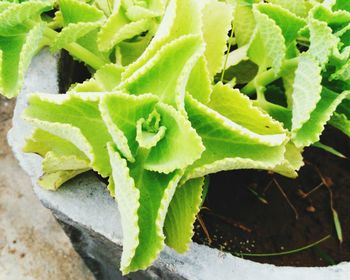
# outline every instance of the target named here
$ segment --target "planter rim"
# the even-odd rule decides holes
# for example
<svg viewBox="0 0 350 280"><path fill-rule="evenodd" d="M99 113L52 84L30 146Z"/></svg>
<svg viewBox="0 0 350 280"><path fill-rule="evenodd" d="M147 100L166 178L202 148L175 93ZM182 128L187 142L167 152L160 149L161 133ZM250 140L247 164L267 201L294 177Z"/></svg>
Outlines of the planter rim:
<svg viewBox="0 0 350 280"><path fill-rule="evenodd" d="M39 187L36 183L41 174L41 160L39 156L32 154L26 154L21 151L26 138L30 135L32 128L20 118L27 103L26 98L27 94L34 92L58 93L57 72L57 57L53 56L45 49L35 57L27 73L22 91L17 100L13 120L13 126L8 135L8 141L19 163L26 173L30 176L35 194L47 208L68 217L72 221L96 232L104 236L118 245L122 245L122 236L120 218L116 203L109 195L104 184L91 174L84 174L68 182L57 192L46 191ZM156 269L167 270L186 279L232 279L249 280L258 278L262 280L280 280L283 276L285 280L293 279L297 277L301 280L307 279L328 280L350 280L350 262L345 262L331 267L279 267L269 264L264 264L242 259L209 247L192 243L188 253L181 255L167 247L161 252L160 256L152 266Z"/></svg>

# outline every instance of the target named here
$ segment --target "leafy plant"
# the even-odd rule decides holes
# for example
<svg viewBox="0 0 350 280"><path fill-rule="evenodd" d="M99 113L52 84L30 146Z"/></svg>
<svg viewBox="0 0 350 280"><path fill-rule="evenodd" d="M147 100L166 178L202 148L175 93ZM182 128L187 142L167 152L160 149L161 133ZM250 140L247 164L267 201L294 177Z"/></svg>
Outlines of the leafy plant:
<svg viewBox="0 0 350 280"><path fill-rule="evenodd" d="M34 54L45 45L54 52L65 48L72 57L85 63L93 74L92 78L80 84L73 85L65 95L32 94L23 117L36 128L23 150L41 155L44 175L38 181L45 189L56 190L69 179L90 169L109 179L108 189L117 201L121 216L124 236L121 269L124 274L149 267L165 244L180 252L186 251L193 234L193 224L203 199L202 190L209 174L225 170L244 169L264 169L294 178L303 164L302 152L307 147L314 144L339 155L335 150L318 142L327 122L350 136L350 103L349 99L350 77L350 8L346 0L329 1L283 0L256 1L250 0L121 0L97 0L93 1L61 0L56 2L34 0L21 3L2 1L0 5L1 92L10 98L19 92L25 70Z"/></svg>

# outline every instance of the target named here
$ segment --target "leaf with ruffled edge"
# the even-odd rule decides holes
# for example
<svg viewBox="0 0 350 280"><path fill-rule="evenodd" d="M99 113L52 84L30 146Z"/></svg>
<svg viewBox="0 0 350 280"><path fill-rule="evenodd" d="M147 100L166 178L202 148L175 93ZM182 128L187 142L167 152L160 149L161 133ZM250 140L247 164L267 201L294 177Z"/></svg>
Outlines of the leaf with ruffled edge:
<svg viewBox="0 0 350 280"><path fill-rule="evenodd" d="M70 142L40 129L36 129L33 133L30 138L26 139L26 143L22 150L25 152L38 154L43 157L42 166L44 173L40 178L38 182L43 188L51 190L56 190L65 182L73 177L90 169L90 162L83 152L80 150Z"/></svg>
<svg viewBox="0 0 350 280"><path fill-rule="evenodd" d="M350 2L347 0L337 0L332 2L334 2L334 4L332 8L334 10L344 10L350 12Z"/></svg>
<svg viewBox="0 0 350 280"><path fill-rule="evenodd" d="M76 94L75 93L63 95L39 94L33 94L28 97L29 105L24 114L24 118L34 126L69 141L79 149L84 152L91 162L91 167L102 176L107 178L111 173L108 154L106 150L106 143L112 141L112 139L102 118L99 109L99 103L101 94L95 93Z"/></svg>
<svg viewBox="0 0 350 280"><path fill-rule="evenodd" d="M297 173L304 164L302 153L303 152L303 148L298 148L291 142L290 142L286 144L286 150L284 155L284 159L281 163L272 169L272 171L289 178L295 178L299 175Z"/></svg>
<svg viewBox="0 0 350 280"><path fill-rule="evenodd" d="M335 113L334 113L330 121L330 124L334 127L338 129L348 136L350 137L350 121L345 114Z"/></svg>
<svg viewBox="0 0 350 280"><path fill-rule="evenodd" d="M19 4L15 4L7 5L2 4L5 9L0 12L0 36L8 36L23 35L29 32L33 27L35 25L41 21L40 15L44 12L50 10L52 7L50 1L30 1Z"/></svg>
<svg viewBox="0 0 350 280"><path fill-rule="evenodd" d="M302 0L270 0L266 1L280 6L301 17L306 17L308 13L309 7L306 3L308 1Z"/></svg>
<svg viewBox="0 0 350 280"><path fill-rule="evenodd" d="M238 2L234 11L234 16L233 27L238 47L240 48L248 44L253 36L256 25L255 19L254 16L252 9L252 5L248 5L242 1L238 1Z"/></svg>
<svg viewBox="0 0 350 280"><path fill-rule="evenodd" d="M298 66L296 71L293 85L292 102L292 130L294 134L310 119L310 115L316 107L316 103L317 104L321 97L321 93L322 89L321 82L322 79L321 74L321 69L317 61L307 55L299 56Z"/></svg>
<svg viewBox="0 0 350 280"><path fill-rule="evenodd" d="M88 22L94 22L102 20L105 17L102 11L97 8L82 1L76 0L59 0L60 9L64 22L64 24L67 25L71 23Z"/></svg>
<svg viewBox="0 0 350 280"><path fill-rule="evenodd" d="M263 135L250 130L234 122L227 117L221 115L216 111L194 100L191 96L186 95L186 109L190 122L201 138L206 149L202 155L202 157L186 170L184 181L191 178L201 177L208 174L225 170L244 169L272 169L283 161L285 149L284 144L287 139L286 133L280 132ZM255 110L248 108L242 108L241 110L247 110L246 115ZM270 124L274 125L275 122Z"/></svg>
<svg viewBox="0 0 350 280"><path fill-rule="evenodd" d="M332 34L332 29L328 26L326 22L320 21L313 19L309 19L308 25L310 32L310 46L308 52L311 56L318 60L322 67L328 62L329 58L333 51L338 45L341 40Z"/></svg>
<svg viewBox="0 0 350 280"><path fill-rule="evenodd" d="M162 103L158 103L155 108L155 109L161 116L160 124L166 128L165 134L162 140L153 148L151 150L145 162L145 169L165 173L169 173L176 169L183 169L197 160L205 149L200 138L192 127L190 122L178 111L177 111L172 107Z"/></svg>
<svg viewBox="0 0 350 280"><path fill-rule="evenodd" d="M202 201L202 195L203 187L205 180L203 177L190 180L183 185L178 186L169 206L164 226L165 237L166 235L165 243L170 247L181 253L188 251L191 240L194 233L193 229L194 229L193 225L196 219L196 216L200 210L200 206Z"/></svg>
<svg viewBox="0 0 350 280"><path fill-rule="evenodd" d="M97 42L97 36L99 29L97 28L92 28L93 24L91 23L103 22L105 19L104 13L100 10L93 6L78 0L60 0L60 8L61 14L63 19L64 27L61 32L64 34L60 36L60 41L64 42L66 35L68 40L71 42L72 38L76 39L75 43L77 43L103 60L107 63L109 60L109 52L102 52L98 49ZM79 36L79 29L84 29L84 36ZM89 29L87 26L85 31L84 22L86 25L91 27L90 32L85 32ZM69 30L65 31L66 27ZM76 37L72 37L73 34Z"/></svg>
<svg viewBox="0 0 350 280"><path fill-rule="evenodd" d="M210 101L210 95L212 90L211 85L213 77L211 77L207 66L207 62L204 56L201 56L192 70L187 83L186 88L186 92L188 92L195 98L201 102L205 104Z"/></svg>
<svg viewBox="0 0 350 280"><path fill-rule="evenodd" d="M315 108L310 115L310 117L307 122L305 122L301 128L295 132L292 132L292 140L297 147L303 147L308 146L319 141L320 140L320 136L324 129L324 127L331 117L338 106L343 100L349 96L350 92L346 91L340 94L338 94L324 87L322 87L321 97Z"/></svg>
<svg viewBox="0 0 350 280"><path fill-rule="evenodd" d="M199 159L204 149L200 138L192 127L189 121L179 112L169 105L159 103L157 97L150 95L146 95L134 96L126 94L106 94L103 98L100 107L101 112L107 126L118 148L129 161L133 161L140 146L140 132L141 128L138 123L141 120L147 120L153 113L157 115L156 123L157 130L152 134L150 130L148 135L154 142L149 148L150 150L144 161L144 166L147 170L165 173L170 173L177 169L182 169ZM157 136L160 127L164 127L162 134Z"/></svg>
<svg viewBox="0 0 350 280"><path fill-rule="evenodd" d="M337 80L341 80L346 82L350 82L350 60L347 60L343 65L338 68L335 72L330 75L329 79L330 81Z"/></svg>
<svg viewBox="0 0 350 280"><path fill-rule="evenodd" d="M156 94L160 99L162 101L179 109L183 108L183 101L186 89L186 85L192 70L194 66L203 52L204 48L200 37L196 35L185 35L173 41L161 48L155 56L126 80L124 80L118 88L126 91L132 94L137 95L148 93Z"/></svg>
<svg viewBox="0 0 350 280"><path fill-rule="evenodd" d="M254 8L253 10L256 23L256 29L248 50L248 56L254 63L258 64L261 70L265 70L269 67L273 67L272 68L276 74L280 71L286 52L285 38L283 36L281 28L277 25L275 21L265 14Z"/></svg>
<svg viewBox="0 0 350 280"><path fill-rule="evenodd" d="M263 3L265 4L260 4L256 5L257 9L262 13L267 15L276 22L276 23L281 29L283 35L285 39L286 48L288 49L291 44L295 44L296 39L298 35L299 30L306 25L306 21L303 19L297 16L288 10L280 6L271 4Z"/></svg>
<svg viewBox="0 0 350 280"><path fill-rule="evenodd" d="M136 61L142 54L148 46L152 38L152 33L151 35L149 31L144 37L140 36L137 38L131 41L124 41L119 43L116 49L117 55L117 62L124 66L126 66Z"/></svg>
<svg viewBox="0 0 350 280"><path fill-rule="evenodd" d="M21 88L24 78L24 74L28 67L32 58L36 53L40 47L40 42L43 36L45 25L39 23L28 32L28 34L8 37L0 37L0 93L7 97L11 98L17 95Z"/></svg>
<svg viewBox="0 0 350 280"><path fill-rule="evenodd" d="M96 71L92 78L82 83L75 84L69 89L68 93L77 92L108 92L113 90L117 86L118 86L121 80L121 76L124 68L116 64L106 64Z"/></svg>
<svg viewBox="0 0 350 280"><path fill-rule="evenodd" d="M152 27L153 21L149 19L141 19L137 21L131 21L126 17L125 12L121 6L118 10L115 10L113 14L108 18L106 22L102 27L98 34L97 38L97 42L98 46L101 51L107 51L111 50L114 46L127 39L130 39L146 31Z"/></svg>
<svg viewBox="0 0 350 280"><path fill-rule="evenodd" d="M48 190L55 191L66 182L80 174L81 174L89 170L90 169L82 169L80 170L75 170L69 171L71 170L63 171L59 171L45 174L38 179L38 184L43 188Z"/></svg>
<svg viewBox="0 0 350 280"><path fill-rule="evenodd" d="M167 0L149 0L151 1L142 2L146 5L145 6L137 5L133 4L125 5L125 7L127 10L126 14L130 20L137 21L137 20L150 18L159 17L164 13L164 8L165 10Z"/></svg>
<svg viewBox="0 0 350 280"><path fill-rule="evenodd" d="M63 48L71 43L76 42L79 38L83 37L92 31L97 29L101 26L101 22L83 22L79 23L71 23L66 26L62 30L57 36L55 40L50 46L51 51L56 52Z"/></svg>
<svg viewBox="0 0 350 280"><path fill-rule="evenodd" d="M49 152L52 152L58 155L65 155L63 156L75 155L82 159L88 159L83 152L70 142L66 140L41 129L35 129L31 136L28 139L27 137L25 145L23 148L23 152L30 153L34 153L38 154L43 157Z"/></svg>
<svg viewBox="0 0 350 280"><path fill-rule="evenodd" d="M139 153L136 165L126 162L110 144L108 147L113 173L113 178L115 186L115 192L121 217L123 233L123 251L121 261L121 271L125 274L142 269L147 268L157 257L164 245L164 238L163 227L167 210L182 174L178 172L174 172L168 175L147 171L143 167L143 153Z"/></svg>
<svg viewBox="0 0 350 280"><path fill-rule="evenodd" d="M111 136L118 149L128 161L134 162L138 147L138 144L136 140L137 132L137 122L141 119L147 119L153 110L155 105L158 101L157 97L150 94L146 94L139 96L135 96L123 93L112 93L110 94L105 94L101 100L100 107L101 114Z"/></svg>
<svg viewBox="0 0 350 280"><path fill-rule="evenodd" d="M286 132L281 123L275 120L259 108L253 105L253 102L246 96L240 93L238 89L232 89L230 86L219 83L214 86L210 102L206 105L223 116L241 126L251 131L262 135L283 134Z"/></svg>
<svg viewBox="0 0 350 280"><path fill-rule="evenodd" d="M232 26L233 14L233 7L225 3L220 2L213 0L207 3L203 9L202 14L203 28L202 26L204 40L206 45L204 55L206 59L210 75L213 76L217 73L221 71L224 65L225 57L225 52L227 49L228 32L229 32Z"/></svg>
<svg viewBox="0 0 350 280"><path fill-rule="evenodd" d="M201 35L201 11L198 0L170 0L167 6L165 13L154 37L147 48L143 53L138 60L128 66L123 74L124 79L128 78L144 65L150 61L152 57L156 56L156 55L161 48L173 40L184 35Z"/></svg>

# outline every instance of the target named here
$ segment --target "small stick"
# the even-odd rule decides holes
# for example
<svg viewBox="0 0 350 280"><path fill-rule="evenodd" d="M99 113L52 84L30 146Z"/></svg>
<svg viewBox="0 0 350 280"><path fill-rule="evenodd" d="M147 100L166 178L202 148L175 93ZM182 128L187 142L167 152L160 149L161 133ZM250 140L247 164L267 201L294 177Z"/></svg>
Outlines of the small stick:
<svg viewBox="0 0 350 280"><path fill-rule="evenodd" d="M324 186L323 180L322 182L310 191L306 193L302 194L302 197L303 199L306 198L314 192L321 188L323 186Z"/></svg>
<svg viewBox="0 0 350 280"><path fill-rule="evenodd" d="M210 245L212 244L212 240L207 229L207 227L206 227L204 222L200 214L197 214L197 218L200 225L205 235L208 240L208 244Z"/></svg>
<svg viewBox="0 0 350 280"><path fill-rule="evenodd" d="M264 190L263 189L262 195L265 196L265 194L267 191L271 186L273 182L273 180L271 180L267 185Z"/></svg>
<svg viewBox="0 0 350 280"><path fill-rule="evenodd" d="M315 169L322 181L322 183L327 189L329 193L330 203L330 207L332 214L334 225L339 243L342 244L343 240L342 226L341 225L338 213L334 207L333 196L333 192L331 188L334 184L331 178L327 177L324 176L321 172L319 168L311 163L307 162Z"/></svg>
<svg viewBox="0 0 350 280"><path fill-rule="evenodd" d="M274 177L273 179L272 179L275 184L278 188L282 194L293 211L294 211L296 220L297 220L299 219L299 215L297 210L291 202L281 186L280 185Z"/></svg>

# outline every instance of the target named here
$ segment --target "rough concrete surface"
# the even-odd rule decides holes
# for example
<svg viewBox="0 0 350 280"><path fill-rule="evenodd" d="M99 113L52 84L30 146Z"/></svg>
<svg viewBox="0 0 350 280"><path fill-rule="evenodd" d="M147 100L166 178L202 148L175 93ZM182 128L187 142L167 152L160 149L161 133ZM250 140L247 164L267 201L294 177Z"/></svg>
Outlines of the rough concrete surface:
<svg viewBox="0 0 350 280"><path fill-rule="evenodd" d="M48 280L65 280L67 279L78 280L82 279L87 280L94 279L92 275L73 248L68 238L49 211L43 207L33 192L31 182L27 175L22 170L13 156L6 139L6 135L11 125L12 112L14 107L15 100L10 101L0 97L0 279L3 280Z"/></svg>

